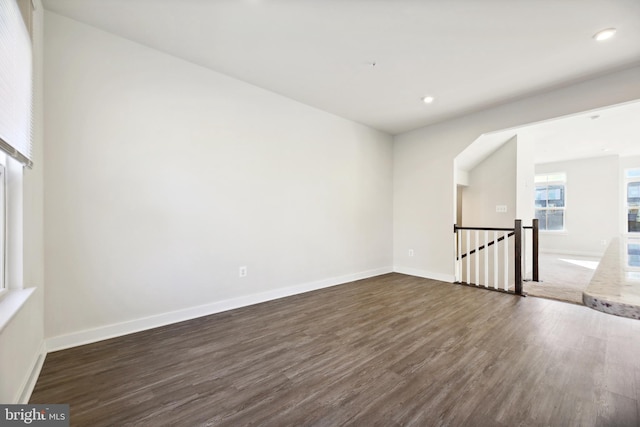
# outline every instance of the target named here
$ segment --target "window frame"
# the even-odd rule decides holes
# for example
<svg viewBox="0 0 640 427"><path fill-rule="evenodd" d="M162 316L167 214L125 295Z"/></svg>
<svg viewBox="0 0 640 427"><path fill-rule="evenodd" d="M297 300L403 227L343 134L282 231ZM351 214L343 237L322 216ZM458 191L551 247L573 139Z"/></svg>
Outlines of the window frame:
<svg viewBox="0 0 640 427"><path fill-rule="evenodd" d="M9 291L9 288L7 278L7 250L8 246L7 242L8 234L8 226L7 215L8 211L7 194L7 168L5 164L2 160L6 159L5 156L0 156L0 298Z"/></svg>
<svg viewBox="0 0 640 427"><path fill-rule="evenodd" d="M567 203L568 205L567 196L567 176L566 172L552 172L550 173L541 173L535 174L534 183L534 193L538 191L538 187L545 186L548 192L549 186L562 186L563 196L563 207L552 206L540 207L535 206L535 195L534 198L534 217L537 218L538 211L562 210L562 228L557 230L551 230L547 229L548 221L544 221L545 228L540 227L538 231L545 233L567 233L566 221ZM539 180L544 177L544 182ZM547 195L547 205L549 199Z"/></svg>
<svg viewBox="0 0 640 427"><path fill-rule="evenodd" d="M27 148L19 152L14 141L19 142L20 138L16 139L13 133L0 134L0 162L4 170L0 182L2 182L2 220L0 244L2 251L0 258L2 265L0 295L0 335L34 292L37 286L24 287L23 216L23 200L24 170L33 166L32 157L34 125L34 97L36 74L39 69L33 62L41 58L41 45L42 39L40 20L34 19L35 14L41 15L41 11L37 13L31 0L16 0L8 2L12 19L15 18L13 4L19 5L18 20L26 23L25 27L27 39L17 45L28 49L30 62L28 77L29 96L27 104L29 104L28 119L18 121L23 124L28 141ZM15 49L16 44L8 43L9 49ZM19 26L12 20L11 28ZM17 85L21 87L25 84L21 80ZM38 51L34 51L34 45L40 47ZM25 76L25 72L16 75ZM4 136L12 141L5 141ZM6 56L12 58L13 54ZM6 25L3 29L10 28ZM18 40L22 39L18 34ZM13 82L9 86L14 87Z"/></svg>
<svg viewBox="0 0 640 427"><path fill-rule="evenodd" d="M640 183L640 173L636 176L628 176L630 171L636 171L640 172L640 167L632 167L630 168L625 168L623 173L624 183L623 187L624 194L623 203L624 207L623 211L624 217L624 233L634 236L640 235L640 230L636 231L630 231L629 228L629 201L628 203L629 195L629 191L628 193L630 183ZM640 210L640 206L638 209Z"/></svg>

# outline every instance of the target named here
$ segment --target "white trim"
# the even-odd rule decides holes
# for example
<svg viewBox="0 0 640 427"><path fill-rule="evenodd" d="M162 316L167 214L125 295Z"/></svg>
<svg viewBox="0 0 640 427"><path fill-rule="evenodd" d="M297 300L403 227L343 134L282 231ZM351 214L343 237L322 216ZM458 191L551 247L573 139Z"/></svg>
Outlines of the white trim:
<svg viewBox="0 0 640 427"><path fill-rule="evenodd" d="M22 289L10 289L3 293L0 302L0 332L6 327L36 289L34 286L30 288Z"/></svg>
<svg viewBox="0 0 640 427"><path fill-rule="evenodd" d="M44 339L38 351L34 356L31 364L31 368L28 375L24 380L22 385L19 390L16 401L20 404L28 404L32 393L35 387L44 363L46 356L46 348Z"/></svg>
<svg viewBox="0 0 640 427"><path fill-rule="evenodd" d="M281 298L338 285L393 272L391 266L382 268L321 280L290 287L282 288L251 295L234 298L147 317L85 330L48 338L46 342L47 351L52 352L121 336L192 319Z"/></svg>
<svg viewBox="0 0 640 427"><path fill-rule="evenodd" d="M431 272L423 270L407 267L399 266L395 266L393 270L395 272L423 278L431 279L451 283L455 283L455 275Z"/></svg>
<svg viewBox="0 0 640 427"><path fill-rule="evenodd" d="M539 234L552 235L569 235L569 234L568 230L564 229L562 230L539 230Z"/></svg>

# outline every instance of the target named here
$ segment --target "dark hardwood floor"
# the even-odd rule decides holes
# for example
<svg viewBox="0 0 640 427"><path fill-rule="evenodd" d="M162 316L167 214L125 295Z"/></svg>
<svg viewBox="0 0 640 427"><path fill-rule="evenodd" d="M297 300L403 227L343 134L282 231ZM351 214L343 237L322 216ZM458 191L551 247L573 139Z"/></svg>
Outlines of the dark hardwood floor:
<svg viewBox="0 0 640 427"><path fill-rule="evenodd" d="M72 426L198 426L202 425L321 426L407 426L639 426L640 368L640 321L612 316L581 306L531 297L525 298L397 274L390 274L49 354L30 403L70 403Z"/></svg>

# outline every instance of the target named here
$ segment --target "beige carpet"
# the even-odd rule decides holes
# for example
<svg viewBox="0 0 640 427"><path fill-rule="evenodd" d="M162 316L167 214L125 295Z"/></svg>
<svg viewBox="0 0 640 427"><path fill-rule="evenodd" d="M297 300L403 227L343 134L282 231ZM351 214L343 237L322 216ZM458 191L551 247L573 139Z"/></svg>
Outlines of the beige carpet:
<svg viewBox="0 0 640 427"><path fill-rule="evenodd" d="M523 289L528 295L553 299L570 302L578 304L582 304L582 292L588 285L596 269L599 258L595 257L591 257L546 253L540 254L539 263L539 282L528 281L524 282Z"/></svg>

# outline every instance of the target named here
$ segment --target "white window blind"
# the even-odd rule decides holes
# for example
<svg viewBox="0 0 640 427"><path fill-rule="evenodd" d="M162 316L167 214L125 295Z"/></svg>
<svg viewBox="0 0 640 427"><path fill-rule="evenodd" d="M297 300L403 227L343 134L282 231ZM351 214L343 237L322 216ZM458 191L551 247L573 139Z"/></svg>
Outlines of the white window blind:
<svg viewBox="0 0 640 427"><path fill-rule="evenodd" d="M0 0L0 149L15 158L28 167L32 167L32 53L30 37L19 9L16 0Z"/></svg>

